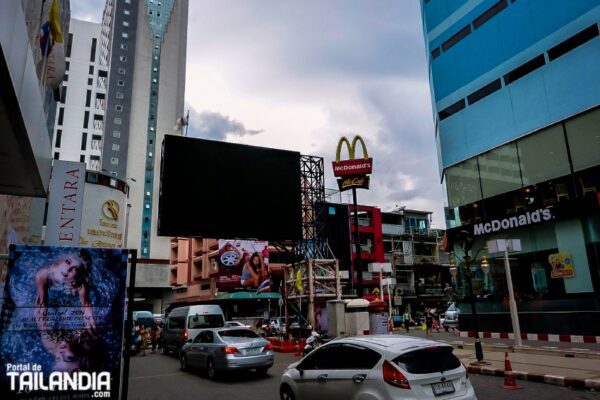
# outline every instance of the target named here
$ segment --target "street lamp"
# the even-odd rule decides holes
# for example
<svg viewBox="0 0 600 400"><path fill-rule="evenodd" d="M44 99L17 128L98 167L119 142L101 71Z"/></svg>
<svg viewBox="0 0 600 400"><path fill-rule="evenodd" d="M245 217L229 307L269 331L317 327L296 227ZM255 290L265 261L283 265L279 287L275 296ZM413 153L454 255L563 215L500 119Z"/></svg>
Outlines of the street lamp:
<svg viewBox="0 0 600 400"><path fill-rule="evenodd" d="M473 261L469 255L469 253L472 248L474 241L473 237L467 230L462 230L458 235L458 241L463 250L464 254L465 275L468 281L470 300L473 318L473 324L475 339L475 351L478 364L485 364L484 359L483 352L479 335L478 319L472 281L472 277L471 264ZM476 259L479 252L475 256Z"/></svg>
<svg viewBox="0 0 600 400"><path fill-rule="evenodd" d="M489 289L488 278L488 277L490 270L490 266L488 260L486 256L483 256L480 266L482 271L484 275L484 286L486 290Z"/></svg>

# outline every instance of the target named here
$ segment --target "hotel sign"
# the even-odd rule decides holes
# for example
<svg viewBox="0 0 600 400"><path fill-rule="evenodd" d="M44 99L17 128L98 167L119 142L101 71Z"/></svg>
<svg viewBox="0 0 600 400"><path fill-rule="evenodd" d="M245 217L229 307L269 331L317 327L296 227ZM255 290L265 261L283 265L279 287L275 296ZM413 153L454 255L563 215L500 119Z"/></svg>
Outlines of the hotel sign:
<svg viewBox="0 0 600 400"><path fill-rule="evenodd" d="M368 157L367 148L362 138L357 134L350 143L346 137L342 137L338 143L336 154L336 160L332 164L335 177L338 177L338 184L340 191L359 188L365 189L369 189L369 179L368 174L372 174L373 159ZM361 144L363 155L363 159L355 159L355 152L357 143ZM344 144L346 145L349 155L349 159L345 160L341 160L341 151Z"/></svg>

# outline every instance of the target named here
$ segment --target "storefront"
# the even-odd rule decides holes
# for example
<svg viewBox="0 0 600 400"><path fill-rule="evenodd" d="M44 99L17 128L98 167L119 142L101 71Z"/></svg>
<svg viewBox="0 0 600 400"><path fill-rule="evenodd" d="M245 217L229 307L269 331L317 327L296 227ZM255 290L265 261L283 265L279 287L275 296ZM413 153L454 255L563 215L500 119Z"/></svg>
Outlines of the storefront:
<svg viewBox="0 0 600 400"><path fill-rule="evenodd" d="M479 221L449 230L448 237L454 248L455 275L454 279L456 300L460 303L461 315L460 330L471 330L472 325L467 272L459 233L466 231L473 240L469 255L472 287L476 298L479 330L490 332L506 332L511 330L508 302L508 291L503 254L487 252L486 241L498 239L520 239L522 248L520 252L510 253L509 260L522 333L539 333L585 335L600 335L600 199L596 196L584 196L572 200L566 199L549 206Z"/></svg>

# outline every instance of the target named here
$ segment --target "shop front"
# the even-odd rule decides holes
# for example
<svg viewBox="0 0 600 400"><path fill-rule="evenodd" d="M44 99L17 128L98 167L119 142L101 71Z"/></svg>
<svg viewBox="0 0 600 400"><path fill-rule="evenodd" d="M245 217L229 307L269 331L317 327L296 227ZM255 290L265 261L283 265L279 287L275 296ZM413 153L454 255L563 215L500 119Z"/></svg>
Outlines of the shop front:
<svg viewBox="0 0 600 400"><path fill-rule="evenodd" d="M531 210L524 210L506 215L497 215L487 220L481 219L471 224L448 230L448 238L453 247L453 269L454 300L458 301L461 312L459 329L463 331L472 330L472 320L469 281L476 300L479 330L485 332L511 332L511 322L508 303L508 290L503 253L490 253L486 247L487 241L499 239L520 239L522 250L508 255L522 333L532 333L570 335L600 335L600 204L597 198L586 196ZM465 236L469 242L469 257L465 263Z"/></svg>

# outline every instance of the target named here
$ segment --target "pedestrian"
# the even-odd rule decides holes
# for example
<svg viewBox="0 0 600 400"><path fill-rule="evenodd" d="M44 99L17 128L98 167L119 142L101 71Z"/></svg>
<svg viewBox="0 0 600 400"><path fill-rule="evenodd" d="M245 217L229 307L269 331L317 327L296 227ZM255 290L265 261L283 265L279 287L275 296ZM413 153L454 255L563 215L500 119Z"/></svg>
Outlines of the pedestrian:
<svg viewBox="0 0 600 400"><path fill-rule="evenodd" d="M152 325L150 332L151 348L152 348L151 353L156 353L157 346L158 332L158 328L156 322Z"/></svg>
<svg viewBox="0 0 600 400"><path fill-rule="evenodd" d="M403 323L406 331L408 334L411 321L411 315L407 309L404 314L403 317Z"/></svg>
<svg viewBox="0 0 600 400"><path fill-rule="evenodd" d="M429 336L431 329L432 331L433 321L433 316L430 309L426 309L425 317L426 331L426 335Z"/></svg>
<svg viewBox="0 0 600 400"><path fill-rule="evenodd" d="M431 310L432 318L432 322L433 322L432 326L432 330L434 329L438 332L436 333L440 333L440 326L439 315L437 314L437 310L433 309L435 310Z"/></svg>
<svg viewBox="0 0 600 400"><path fill-rule="evenodd" d="M147 347L149 335L148 331L143 323L142 325L141 323L139 330L139 335L141 342L140 341L140 346L141 356L145 356L145 351Z"/></svg>

